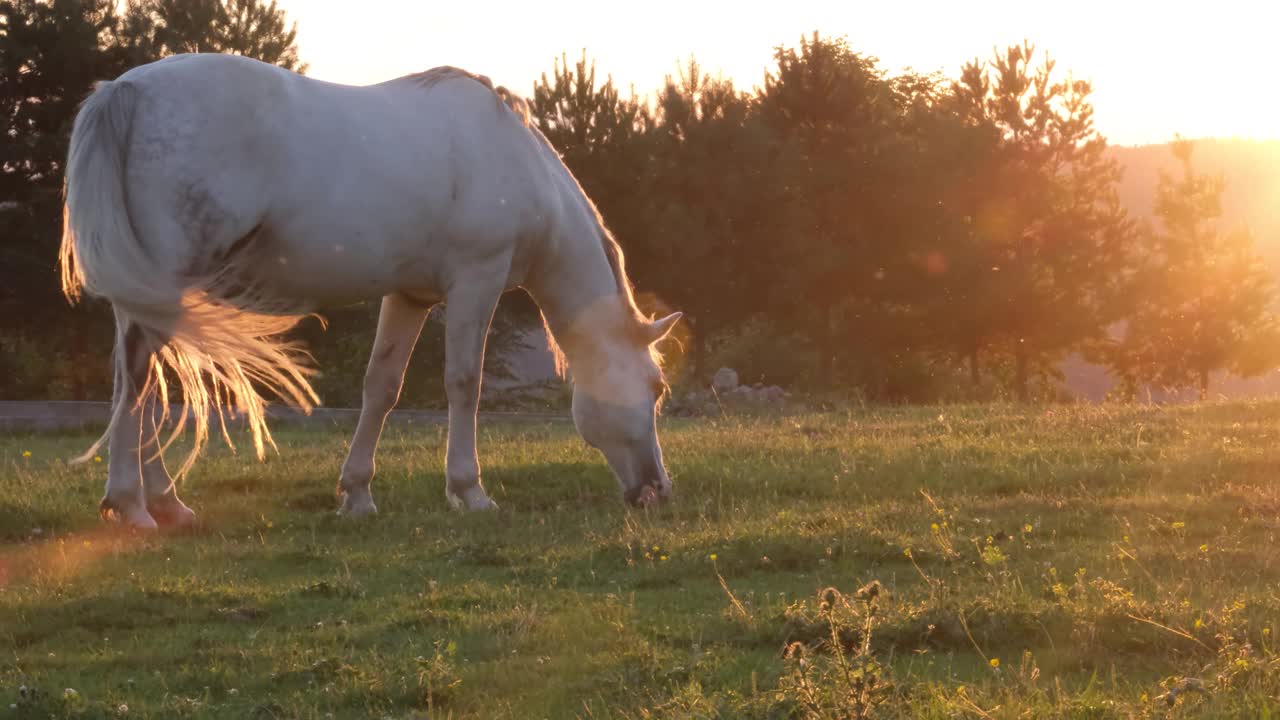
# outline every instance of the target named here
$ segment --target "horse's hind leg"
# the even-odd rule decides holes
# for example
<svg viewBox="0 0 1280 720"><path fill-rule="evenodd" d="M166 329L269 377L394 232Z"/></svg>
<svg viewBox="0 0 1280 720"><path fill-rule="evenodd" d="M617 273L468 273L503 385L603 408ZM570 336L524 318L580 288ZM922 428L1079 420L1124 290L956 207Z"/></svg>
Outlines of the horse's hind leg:
<svg viewBox="0 0 1280 720"><path fill-rule="evenodd" d="M100 509L104 516L114 516L126 524L142 528L153 528L158 525L184 526L194 523L195 515L177 496L174 482L156 451L159 440L155 416L156 400L154 396L148 397L140 408L136 407L140 391L145 386L154 350L153 341L143 330L117 314L117 354L113 409L121 402L120 414L109 438L109 463L107 488Z"/></svg>
<svg viewBox="0 0 1280 720"><path fill-rule="evenodd" d="M146 506L149 513L161 526L174 527L182 527L192 525L195 521L195 513L177 497L175 483L164 464L163 457L150 458L154 453L155 446L153 441L143 449L142 466L141 470L146 498ZM143 409L143 438L156 438L158 434L155 422L155 401L151 400Z"/></svg>
<svg viewBox="0 0 1280 720"><path fill-rule="evenodd" d="M398 401L406 369L430 307L397 293L383 297L374 344L365 376L361 413L340 478L338 490L342 502L340 512L354 517L374 513L377 509L372 498L370 487L375 468L374 457L386 417Z"/></svg>
<svg viewBox="0 0 1280 720"><path fill-rule="evenodd" d="M138 528L153 529L158 525L148 510L143 479L143 455L154 441L153 433L144 432L143 414L152 409L136 407L138 396L146 381L152 354L145 332L139 327L130 323L117 312L117 328L113 412L117 414L108 437L108 476L104 497L99 505L101 514Z"/></svg>

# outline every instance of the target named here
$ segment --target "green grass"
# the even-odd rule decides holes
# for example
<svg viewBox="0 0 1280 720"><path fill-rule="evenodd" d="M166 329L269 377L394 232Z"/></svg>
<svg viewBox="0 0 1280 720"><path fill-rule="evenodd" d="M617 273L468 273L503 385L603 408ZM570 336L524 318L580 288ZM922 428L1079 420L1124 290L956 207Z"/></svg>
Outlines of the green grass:
<svg viewBox="0 0 1280 720"><path fill-rule="evenodd" d="M333 491L349 433L280 428L280 454L262 463L215 446L180 488L204 521L198 531L142 537L103 526L95 515L106 464L66 465L92 438L83 434L0 435L0 718L118 716L222 718L733 718L842 717L850 685L837 660L856 652L869 625L871 656L850 660L881 680L859 686L879 717L1274 717L1280 714L1280 658L1271 629L1279 622L1280 404L1257 403L1165 409L1113 407L883 409L789 417L663 422L662 441L677 488L676 502L657 511L628 511L603 461L565 425L481 428L485 483L503 509L464 517L445 508L442 427L392 428L383 439L374 491L382 514L358 523L335 517ZM870 620L852 592L874 579L883 585ZM850 599L823 609L818 594L830 585ZM805 664L783 652L792 641L809 643ZM12 710L23 684L43 694ZM1172 706L1157 697L1188 679ZM849 650L832 654L832 625Z"/></svg>

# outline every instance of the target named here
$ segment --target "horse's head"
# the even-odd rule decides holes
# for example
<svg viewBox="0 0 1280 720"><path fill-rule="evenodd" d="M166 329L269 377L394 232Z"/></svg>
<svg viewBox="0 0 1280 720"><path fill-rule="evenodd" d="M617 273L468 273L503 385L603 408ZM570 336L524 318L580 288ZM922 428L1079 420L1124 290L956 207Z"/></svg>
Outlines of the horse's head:
<svg viewBox="0 0 1280 720"><path fill-rule="evenodd" d="M657 406L667 388L654 348L672 329L681 316L678 312L658 320L629 322L594 345L586 362L574 366L573 418L580 434L587 443L601 451L613 470L629 503L643 506L658 503L671 495L672 486L665 469L656 429Z"/></svg>

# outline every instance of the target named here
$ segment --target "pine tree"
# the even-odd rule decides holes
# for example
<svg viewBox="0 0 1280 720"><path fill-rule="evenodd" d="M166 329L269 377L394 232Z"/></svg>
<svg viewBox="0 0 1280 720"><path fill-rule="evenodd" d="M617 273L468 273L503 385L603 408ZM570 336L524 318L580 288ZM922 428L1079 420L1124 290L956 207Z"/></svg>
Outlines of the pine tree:
<svg viewBox="0 0 1280 720"><path fill-rule="evenodd" d="M296 23L289 24L284 11L274 0L130 0L124 26L124 34L138 56L157 58L180 53L226 53L247 56L299 72L305 72L306 66L300 62L296 44Z"/></svg>
<svg viewBox="0 0 1280 720"><path fill-rule="evenodd" d="M0 144L0 299L0 322L4 322L4 342L0 343L0 390L5 397L70 397L109 396L110 377L105 365L82 361L89 346L110 344L111 322L104 305L90 311L70 309L60 295L55 262L60 235L63 167L76 110L96 81L114 78L129 68L174 52L203 49L243 53L292 68L298 65L294 30L286 29L283 10L258 0L134 0L122 11L114 0L10 0L0 3L0 109L7 123ZM34 365L18 356L36 353L45 356L39 376L20 376L13 368Z"/></svg>
<svg viewBox="0 0 1280 720"><path fill-rule="evenodd" d="M645 161L640 141L649 123L649 113L634 94L627 98L621 97L611 77L598 84L594 61L588 61L586 51L571 69L565 56L556 60L551 77L544 73L534 86L531 113L541 130L602 212L607 223L615 229L626 226L627 197L630 193L630 187L643 172Z"/></svg>
<svg viewBox="0 0 1280 720"><path fill-rule="evenodd" d="M629 273L639 289L645 286L647 264L643 247L644 229L647 225L642 187L647 183L651 167L647 133L651 123L650 112L633 93L623 98L610 77L598 82L594 60L589 62L585 50L572 68L564 55L555 61L551 77L544 73L534 87L531 114L541 130L598 208L605 222L624 249Z"/></svg>
<svg viewBox="0 0 1280 720"><path fill-rule="evenodd" d="M776 271L771 286L776 311L786 315L785 321L811 339L819 358L819 383L829 387L834 383L837 355L847 356L850 347L841 343L842 325L856 325L881 312L879 294L889 266L903 254L903 236L892 228L891 210L905 191L898 176L897 157L884 150L894 143L902 110L896 93L873 59L852 52L845 39L825 39L816 34L801 40L800 48L776 48L774 69L767 74L758 102L763 119L783 138L775 170L786 191L786 203L777 210L786 213L789 232L775 239L769 259Z"/></svg>
<svg viewBox="0 0 1280 720"><path fill-rule="evenodd" d="M1137 306L1127 326L1116 368L1132 386L1144 382L1172 389L1197 387L1201 401L1208 397L1211 373L1224 369L1246 377L1260 374L1280 364L1280 326L1274 313L1275 281L1260 257L1248 229L1223 232L1217 227L1225 185L1224 177L1197 173L1192 163L1193 143L1181 139L1171 147L1181 172L1177 176L1161 171L1154 210L1162 228L1147 230L1145 252L1134 283Z"/></svg>
<svg viewBox="0 0 1280 720"><path fill-rule="evenodd" d="M972 325L974 352L984 343L999 343L1014 357L1014 390L1021 400L1030 399L1029 380L1032 370L1044 372L1069 351L1102 337L1120 309L1114 301L1132 245L1132 227L1116 196L1119 166L1105 155L1106 141L1094 128L1089 83L1075 79L1053 80L1054 63L1047 59L1033 71L1034 46L1014 46L985 64L975 61L965 66L953 89L960 114L973 126L993 128L999 138L984 175L973 221L979 256L991 262L965 292L978 308L992 308L984 326Z"/></svg>
<svg viewBox="0 0 1280 720"><path fill-rule="evenodd" d="M634 91L626 98L620 94L611 77L597 82L595 62L584 52L572 68L564 55L555 61L550 78L544 73L534 87L531 111L540 128L589 195L626 251L629 269L634 271L633 244L636 227L641 224L641 200L635 187L644 181L648 165L648 149L645 142L650 116L648 108L639 101Z"/></svg>
<svg viewBox="0 0 1280 720"><path fill-rule="evenodd" d="M642 192L650 209L645 215L651 222L643 231L643 273L648 286L669 303L687 313L691 330L688 347L693 375L704 382L711 371L705 365L709 339L764 307L762 291L768 266L758 248L777 239L781 230L778 189L768 169L775 142L773 134L753 113L748 97L736 90L731 82L706 76L691 58L676 77L668 76L658 99L652 133L653 170Z"/></svg>
<svg viewBox="0 0 1280 720"><path fill-rule="evenodd" d="M905 301L911 310L912 346L917 352L936 353L948 362L962 362L968 366L974 397L978 397L995 315L1001 309L986 285L999 259L976 225L1000 136L993 124L969 122L957 106L957 96L940 82L921 91L910 122L917 143L916 168L908 185L912 203L896 211L902 221L912 223L911 233L920 240L907 256L912 271L906 277Z"/></svg>
<svg viewBox="0 0 1280 720"><path fill-rule="evenodd" d="M115 3L108 0L0 1L0 109L6 124L0 143L0 306L0 397L86 397L89 385L110 382L106 368L73 361L95 342L109 343L112 324L104 307L71 315L59 289L55 261L59 240L63 164L75 110L95 80L114 76L125 69L128 57L117 46L119 19Z"/></svg>

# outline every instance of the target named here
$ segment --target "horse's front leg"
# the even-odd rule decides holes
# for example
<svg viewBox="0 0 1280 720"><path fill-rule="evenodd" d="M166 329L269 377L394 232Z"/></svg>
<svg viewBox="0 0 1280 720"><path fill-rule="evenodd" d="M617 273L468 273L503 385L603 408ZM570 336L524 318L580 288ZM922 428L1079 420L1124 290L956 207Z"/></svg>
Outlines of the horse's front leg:
<svg viewBox="0 0 1280 720"><path fill-rule="evenodd" d="M360 516L378 512L371 494L370 486L375 467L374 458L379 438L387 416L397 403L403 384L406 369L430 307L397 293L383 297L374 344L365 376L361 413L340 478L338 492L341 499L341 513L352 516Z"/></svg>
<svg viewBox="0 0 1280 720"><path fill-rule="evenodd" d="M492 281L479 280L456 282L446 299L446 349L445 382L449 411L449 422L446 461L446 498L455 509L472 511L496 509L497 505L488 496L481 483L479 462L476 447L476 423L481 386L486 338L502 288L492 286Z"/></svg>

